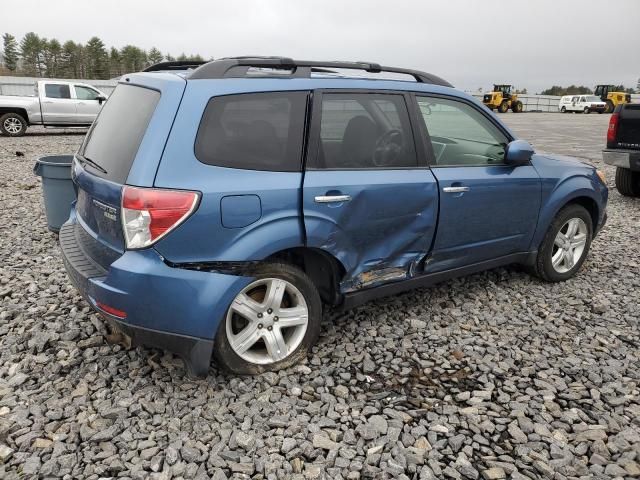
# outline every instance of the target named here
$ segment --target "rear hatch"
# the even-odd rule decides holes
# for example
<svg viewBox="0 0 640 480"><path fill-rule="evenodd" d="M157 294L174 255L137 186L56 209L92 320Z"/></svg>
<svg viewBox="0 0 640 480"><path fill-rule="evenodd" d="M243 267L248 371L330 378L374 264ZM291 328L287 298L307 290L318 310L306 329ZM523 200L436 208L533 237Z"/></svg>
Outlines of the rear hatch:
<svg viewBox="0 0 640 480"><path fill-rule="evenodd" d="M131 75L121 81L105 104L75 157L73 169L73 179L77 192L76 211L81 234L85 239L85 253L89 254L96 263L106 268L125 251L125 244L121 219L121 204L122 192L124 184L146 187L152 186L160 158L187 82L177 75L156 73Z"/></svg>

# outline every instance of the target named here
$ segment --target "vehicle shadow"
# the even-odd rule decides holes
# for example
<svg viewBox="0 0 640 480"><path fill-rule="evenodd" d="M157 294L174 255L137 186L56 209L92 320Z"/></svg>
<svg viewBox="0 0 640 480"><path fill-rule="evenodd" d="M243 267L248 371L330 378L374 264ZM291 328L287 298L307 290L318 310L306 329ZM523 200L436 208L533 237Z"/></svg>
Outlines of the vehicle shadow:
<svg viewBox="0 0 640 480"><path fill-rule="evenodd" d="M62 130L64 131L46 132L29 132L25 133L25 137L49 136L58 136L81 135L86 135L88 130Z"/></svg>

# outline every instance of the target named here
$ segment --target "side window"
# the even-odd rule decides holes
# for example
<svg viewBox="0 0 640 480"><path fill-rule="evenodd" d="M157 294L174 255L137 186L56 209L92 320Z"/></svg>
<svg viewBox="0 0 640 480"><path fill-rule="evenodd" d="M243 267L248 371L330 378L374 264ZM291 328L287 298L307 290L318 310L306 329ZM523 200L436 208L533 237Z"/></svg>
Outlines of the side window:
<svg viewBox="0 0 640 480"><path fill-rule="evenodd" d="M320 136L317 154L308 167L320 169L365 169L417 167L417 157L406 104L403 96L395 94L369 94L325 93L322 97Z"/></svg>
<svg viewBox="0 0 640 480"><path fill-rule="evenodd" d="M440 98L418 97L419 110L425 123L435 156L435 162L437 166L481 166L503 164L506 146L509 140L491 121L470 105L462 102Z"/></svg>
<svg viewBox="0 0 640 480"><path fill-rule="evenodd" d="M306 106L307 92L274 92L231 95L211 98L206 107L198 131L195 144L195 156L205 164L242 169L278 171L300 171Z"/></svg>
<svg viewBox="0 0 640 480"><path fill-rule="evenodd" d="M45 84L45 97L50 98L69 99L71 98L69 85L63 84Z"/></svg>
<svg viewBox="0 0 640 480"><path fill-rule="evenodd" d="M84 86L74 85L77 99L82 100L96 100L100 94L95 90Z"/></svg>

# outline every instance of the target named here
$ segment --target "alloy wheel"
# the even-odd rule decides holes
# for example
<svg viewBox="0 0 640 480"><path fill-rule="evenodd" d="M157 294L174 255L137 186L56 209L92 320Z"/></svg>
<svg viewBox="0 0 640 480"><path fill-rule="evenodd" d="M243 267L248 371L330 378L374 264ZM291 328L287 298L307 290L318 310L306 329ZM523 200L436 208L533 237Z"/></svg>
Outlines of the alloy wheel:
<svg viewBox="0 0 640 480"><path fill-rule="evenodd" d="M19 119L14 117L10 117L5 120L3 124L4 129L10 134L14 135L20 133L23 127L22 123Z"/></svg>
<svg viewBox="0 0 640 480"><path fill-rule="evenodd" d="M309 323L309 313L306 301L300 291L291 282L278 278L263 278L253 282L243 289L233 300L226 317L226 332L229 344L235 353L246 361L256 364L268 364L280 361L296 350L304 338Z"/></svg>
<svg viewBox="0 0 640 480"><path fill-rule="evenodd" d="M580 260L584 252L588 237L588 228L585 222L580 218L570 218L560 229L555 238L552 253L551 263L555 271L559 273L565 273L571 270Z"/></svg>

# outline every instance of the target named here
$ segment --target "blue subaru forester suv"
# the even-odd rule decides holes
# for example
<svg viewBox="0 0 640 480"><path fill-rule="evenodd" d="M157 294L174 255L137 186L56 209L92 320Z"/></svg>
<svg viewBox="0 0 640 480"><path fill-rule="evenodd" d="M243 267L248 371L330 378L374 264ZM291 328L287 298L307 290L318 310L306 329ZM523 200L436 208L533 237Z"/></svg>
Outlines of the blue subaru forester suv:
<svg viewBox="0 0 640 480"><path fill-rule="evenodd" d="M238 374L255 373L287 367L305 356L318 337L323 304L350 308L365 301L482 270L515 263L526 265L543 280L554 282L570 279L581 268L593 238L605 222L608 191L601 172L575 159L536 154L478 101L428 73L363 63L297 61L278 57L237 57L208 62L189 70L180 64L160 64L151 71L123 76L75 156L72 175L78 199L59 237L69 277L90 304L133 342L168 349L183 357L191 375L206 375L213 353L221 365Z"/></svg>

